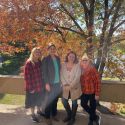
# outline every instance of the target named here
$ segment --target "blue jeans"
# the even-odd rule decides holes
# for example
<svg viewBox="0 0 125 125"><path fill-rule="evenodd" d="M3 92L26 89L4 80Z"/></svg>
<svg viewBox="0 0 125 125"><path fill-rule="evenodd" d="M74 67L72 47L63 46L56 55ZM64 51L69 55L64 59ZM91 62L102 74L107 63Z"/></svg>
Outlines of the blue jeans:
<svg viewBox="0 0 125 125"><path fill-rule="evenodd" d="M66 107L67 107L68 104L69 106L69 101L68 103L69 99L62 98L62 102L65 108ZM78 105L77 102L77 98L76 100L71 100L72 104L72 108L75 107L79 106Z"/></svg>
<svg viewBox="0 0 125 125"><path fill-rule="evenodd" d="M77 102L77 98L76 100L72 100L72 108L70 108L70 105L68 101L70 100L68 99L62 98L62 102L65 109L67 113L67 117L73 120L75 120L76 113L78 105Z"/></svg>

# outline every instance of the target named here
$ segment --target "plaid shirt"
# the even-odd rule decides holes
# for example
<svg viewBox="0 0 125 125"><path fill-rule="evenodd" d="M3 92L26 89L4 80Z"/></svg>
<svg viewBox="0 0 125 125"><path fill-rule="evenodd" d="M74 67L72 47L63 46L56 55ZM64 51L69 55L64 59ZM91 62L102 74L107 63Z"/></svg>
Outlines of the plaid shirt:
<svg viewBox="0 0 125 125"><path fill-rule="evenodd" d="M36 92L40 92L42 88L42 76L40 67L41 65L41 61L39 61L33 64L29 59L28 61L26 61L24 72L25 86L26 91L33 91L34 90Z"/></svg>
<svg viewBox="0 0 125 125"><path fill-rule="evenodd" d="M94 94L98 96L100 93L100 81L99 74L96 69L95 67L91 66L90 68L84 71L83 69L83 74L81 76L81 83L82 93L87 94Z"/></svg>

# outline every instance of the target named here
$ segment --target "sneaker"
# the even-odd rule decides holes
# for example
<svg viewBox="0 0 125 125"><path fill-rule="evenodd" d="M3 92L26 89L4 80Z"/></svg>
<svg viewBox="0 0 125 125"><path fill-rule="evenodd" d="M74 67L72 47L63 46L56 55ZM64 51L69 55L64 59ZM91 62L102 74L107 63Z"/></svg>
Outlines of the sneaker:
<svg viewBox="0 0 125 125"><path fill-rule="evenodd" d="M32 119L34 123L40 123L39 119L34 115L32 115Z"/></svg>
<svg viewBox="0 0 125 125"><path fill-rule="evenodd" d="M102 116L98 115L97 116L96 122L95 120L96 125L100 125L101 123L101 117Z"/></svg>
<svg viewBox="0 0 125 125"><path fill-rule="evenodd" d="M68 125L73 125L75 123L75 119L71 119L67 124Z"/></svg>
<svg viewBox="0 0 125 125"><path fill-rule="evenodd" d="M41 111L37 111L37 114L41 116L45 117L45 113L44 113Z"/></svg>
<svg viewBox="0 0 125 125"><path fill-rule="evenodd" d="M89 121L88 125L93 125L93 121Z"/></svg>

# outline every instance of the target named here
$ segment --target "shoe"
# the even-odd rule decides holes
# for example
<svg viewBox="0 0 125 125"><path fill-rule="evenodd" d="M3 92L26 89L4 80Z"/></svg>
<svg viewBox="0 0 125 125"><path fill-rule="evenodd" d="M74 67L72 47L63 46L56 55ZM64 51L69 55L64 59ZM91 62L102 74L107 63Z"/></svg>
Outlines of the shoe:
<svg viewBox="0 0 125 125"><path fill-rule="evenodd" d="M31 116L34 123L40 123L39 119L34 115Z"/></svg>
<svg viewBox="0 0 125 125"><path fill-rule="evenodd" d="M89 121L88 125L93 125L93 121Z"/></svg>
<svg viewBox="0 0 125 125"><path fill-rule="evenodd" d="M52 120L56 121L60 121L59 120L55 115L54 117L53 115Z"/></svg>
<svg viewBox="0 0 125 125"><path fill-rule="evenodd" d="M48 125L52 125L52 120L50 119L46 119L46 124Z"/></svg>
<svg viewBox="0 0 125 125"><path fill-rule="evenodd" d="M95 120L96 125L100 125L101 123L101 117L102 116L98 115L97 116L96 122Z"/></svg>
<svg viewBox="0 0 125 125"><path fill-rule="evenodd" d="M67 124L68 125L73 125L75 123L75 119L71 119Z"/></svg>
<svg viewBox="0 0 125 125"><path fill-rule="evenodd" d="M64 123L70 121L71 119L71 117L65 117L63 121Z"/></svg>
<svg viewBox="0 0 125 125"><path fill-rule="evenodd" d="M41 111L37 111L37 114L41 116L45 117L45 114Z"/></svg>

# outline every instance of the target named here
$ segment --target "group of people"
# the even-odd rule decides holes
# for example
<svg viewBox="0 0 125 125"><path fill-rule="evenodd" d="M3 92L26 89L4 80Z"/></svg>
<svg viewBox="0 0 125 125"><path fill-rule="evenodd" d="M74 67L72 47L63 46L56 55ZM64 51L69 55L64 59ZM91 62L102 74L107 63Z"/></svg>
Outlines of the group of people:
<svg viewBox="0 0 125 125"><path fill-rule="evenodd" d="M36 112L38 114L45 117L47 125L52 125L52 120L59 121L57 117L57 104L59 96L62 100L62 103L66 111L67 115L63 120L63 122L67 122L67 125L73 125L75 122L75 118L78 106L78 99L82 100L81 101L81 105L86 112L88 112L89 116L89 120L88 125L94 125L94 122L96 125L100 125L100 119L99 115L96 114L96 102L99 98L100 90L100 79L99 74L96 69L93 65L90 58L85 53L83 56L81 60L82 61L79 61L75 52L73 51L69 51L66 56L65 59L64 63L61 63L59 56L56 55L56 46L52 43L50 43L47 48L49 54L41 60L41 49L38 47L32 49L29 59L26 61L25 65L24 76L26 88L26 92L25 107L31 109L31 113L32 119L35 122L40 122L36 114ZM72 104L70 106L69 100L70 99ZM35 110L35 108L37 108L37 112Z"/></svg>

